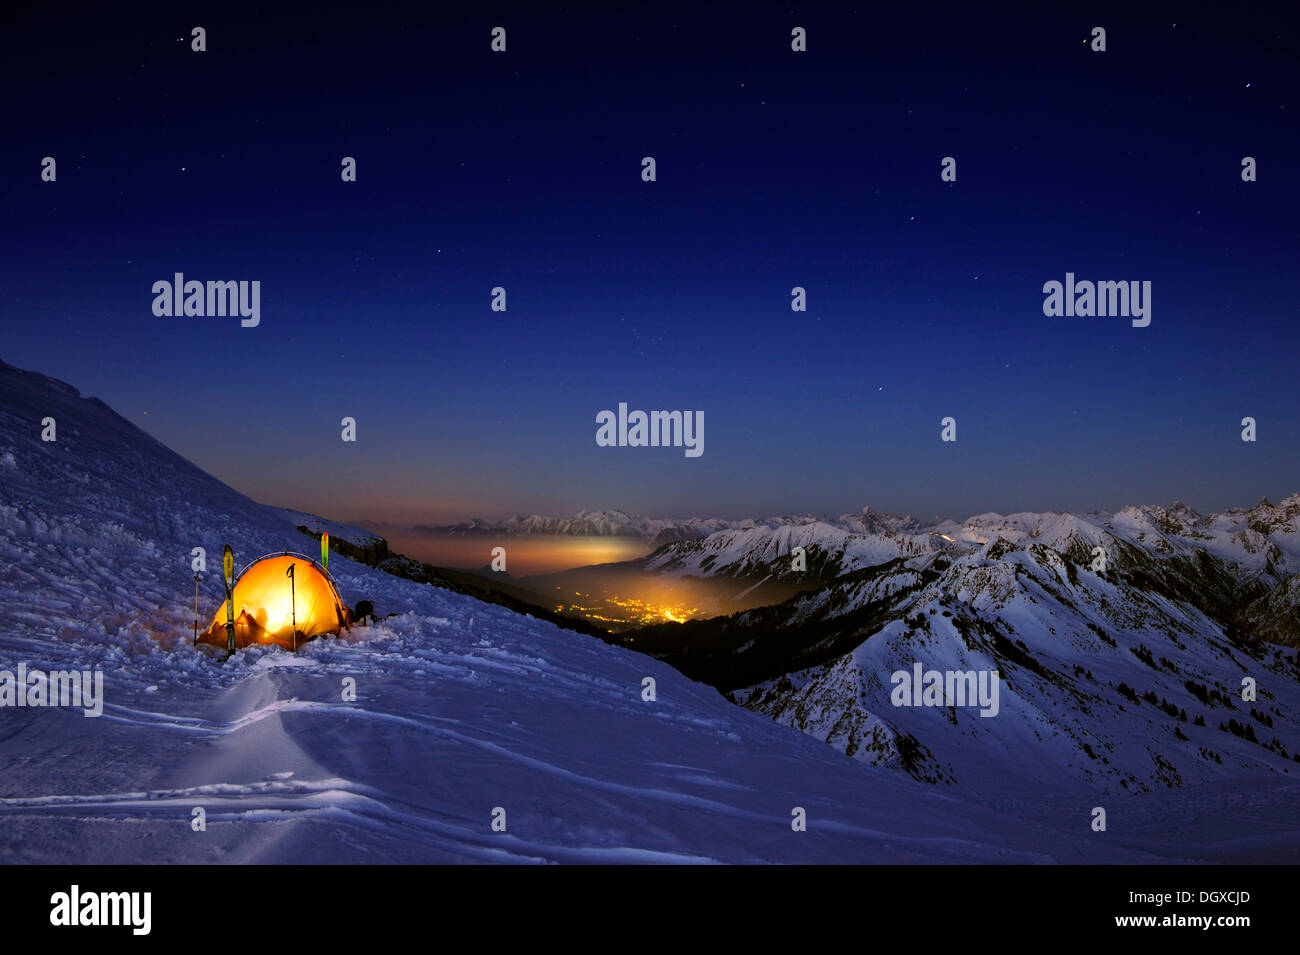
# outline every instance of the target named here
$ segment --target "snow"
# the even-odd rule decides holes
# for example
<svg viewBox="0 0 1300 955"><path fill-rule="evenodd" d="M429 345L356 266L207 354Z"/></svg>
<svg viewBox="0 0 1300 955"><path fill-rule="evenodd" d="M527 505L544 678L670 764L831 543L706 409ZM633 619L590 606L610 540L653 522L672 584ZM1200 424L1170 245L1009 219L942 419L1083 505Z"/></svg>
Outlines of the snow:
<svg viewBox="0 0 1300 955"><path fill-rule="evenodd" d="M309 545L285 512L257 504L182 459L99 402L62 383L0 364L0 668L100 669L105 678L104 716L91 720L70 709L0 709L0 861L35 863L671 862L1139 862L1232 859L1261 852L1259 833L1274 830L1267 852L1295 853L1294 785L1255 777L1222 792L1169 794L1186 824L1172 836L1160 802L1117 793L1107 798L1116 832L1100 837L1087 827L1094 796L1084 786L1039 801L1012 790L996 793L924 785L888 768L865 764L812 737L734 704L656 660L464 596L393 577L335 555L330 565L346 603L372 598L383 622L310 643L296 655L275 647L244 650L227 661L190 643L194 616L193 547L207 550L197 613L202 627L220 602L219 551L229 541L240 565L260 554ZM1250 822L1215 828L1219 804ZM40 421L56 418L58 441L40 440ZM793 807L807 809L808 831L791 830ZM506 832L490 827L495 808L506 810ZM644 678L656 680L657 700L642 700ZM206 812L206 832L191 826L197 808Z"/></svg>
<svg viewBox="0 0 1300 955"><path fill-rule="evenodd" d="M310 513L287 508L279 508L278 511L285 516L293 527L307 527L318 539L322 532L329 534L331 539L345 542L361 547L372 546L384 540L372 531L330 520Z"/></svg>
<svg viewBox="0 0 1300 955"><path fill-rule="evenodd" d="M1300 747L1300 690L1292 650L1266 647L1259 658L1231 644L1220 626L1188 604L1079 569L1072 581L1058 552L1039 545L988 559L989 544L977 553L957 558L936 580L913 592L917 577L908 564L866 584L839 584L790 602L789 625L847 614L866 603L897 600L890 620L838 660L760 683L737 694L742 702L873 765L900 766L896 738L903 733L919 741L928 753L916 775L979 788L994 778L1009 786L1046 792L1084 786L1096 795L1213 783L1228 778L1267 780L1300 778L1300 762L1218 729L1228 719L1255 723L1261 743L1277 738L1291 755ZM987 720L973 708L896 707L890 704L889 674L909 670L919 660L927 671L999 670L1002 683L999 715ZM1189 717L1182 721L1146 700L1134 703L1117 688L1122 684L1171 702ZM1187 680L1235 697L1235 706L1206 704L1189 691ZM1241 700L1241 680L1248 675L1260 686L1258 703ZM1270 716L1268 728L1253 718L1252 708Z"/></svg>
<svg viewBox="0 0 1300 955"><path fill-rule="evenodd" d="M762 574L784 577L792 576L794 547L802 547L807 555L825 555L834 571L844 573L876 565L903 556L913 556L944 548L946 544L931 534L898 534L888 530L881 533L861 533L827 521L812 518L797 522L784 520L718 531L705 537L677 542L664 547L644 560L647 571L677 576L746 576Z"/></svg>

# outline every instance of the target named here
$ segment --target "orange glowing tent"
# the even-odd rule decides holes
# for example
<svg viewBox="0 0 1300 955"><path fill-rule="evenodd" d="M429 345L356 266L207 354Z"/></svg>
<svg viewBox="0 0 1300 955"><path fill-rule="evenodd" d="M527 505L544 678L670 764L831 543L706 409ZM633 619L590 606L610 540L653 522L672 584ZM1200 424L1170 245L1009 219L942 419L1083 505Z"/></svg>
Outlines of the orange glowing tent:
<svg viewBox="0 0 1300 955"><path fill-rule="evenodd" d="M325 570L311 558L289 552L260 557L243 569L235 583L233 594L236 648L275 644L294 650L313 637L342 630L351 624L352 616ZM227 608L224 599L208 630L198 637L198 641L223 648L227 647Z"/></svg>

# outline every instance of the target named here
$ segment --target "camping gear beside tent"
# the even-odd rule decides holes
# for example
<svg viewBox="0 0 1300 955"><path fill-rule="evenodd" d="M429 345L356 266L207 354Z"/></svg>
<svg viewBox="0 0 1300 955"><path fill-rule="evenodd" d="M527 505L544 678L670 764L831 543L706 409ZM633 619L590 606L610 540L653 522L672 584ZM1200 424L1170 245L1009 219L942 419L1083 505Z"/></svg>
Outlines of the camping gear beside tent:
<svg viewBox="0 0 1300 955"><path fill-rule="evenodd" d="M352 616L325 570L311 558L290 551L261 557L243 569L235 583L229 605L233 610L233 642L235 647L277 644L293 650L310 638L344 629L352 622ZM207 631L199 637L199 642L225 648L228 644L226 625L227 606L224 602Z"/></svg>

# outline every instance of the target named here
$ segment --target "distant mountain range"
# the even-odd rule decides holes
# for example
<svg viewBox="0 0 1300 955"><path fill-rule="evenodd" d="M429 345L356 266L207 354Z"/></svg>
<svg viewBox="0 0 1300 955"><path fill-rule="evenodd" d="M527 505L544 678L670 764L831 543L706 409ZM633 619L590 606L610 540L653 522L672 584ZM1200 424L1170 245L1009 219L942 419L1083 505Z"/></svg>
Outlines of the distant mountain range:
<svg viewBox="0 0 1300 955"><path fill-rule="evenodd" d="M429 536L560 536L627 537L643 539L655 548L676 541L701 539L722 530L747 530L760 527L799 526L822 523L850 532L871 533L920 531L922 524L913 517L902 517L865 508L861 512L833 518L813 515L786 515L757 519L730 520L719 518L655 518L627 513L619 509L599 510L583 510L573 517L557 517L537 514L517 515L495 522L477 518L454 524L440 525L414 525L401 529ZM365 525L379 530L394 529L395 525L360 521Z"/></svg>
<svg viewBox="0 0 1300 955"><path fill-rule="evenodd" d="M999 537L1016 544L1031 540L1054 546L1070 541L1089 548L1123 542L1165 556L1203 551L1249 570L1276 577L1300 572L1300 493L1273 504L1265 498L1252 508L1236 508L1204 516L1179 501L1167 508L1156 505L1127 507L1113 514L1105 512L1078 515L1056 512L976 515L961 523L948 520L925 526L913 518L864 509L862 513L837 517L786 517L730 522L693 522L695 526L724 525L714 532L684 538L657 552L650 564L656 569L684 572L701 571L703 562L710 562L706 573L742 576L761 568L779 575L790 570L766 565L795 546L814 547L832 559L830 569L836 574L879 563L886 559L954 549L961 553Z"/></svg>
<svg viewBox="0 0 1300 955"><path fill-rule="evenodd" d="M472 536L495 537L544 536L619 537L639 538L657 544L670 541L703 537L720 529L731 526L733 522L713 518L679 520L651 518L614 510L584 510L572 517L555 517L543 515L516 515L498 522L491 522L478 518L451 525L415 525L405 529L421 535L436 536ZM384 529L390 525L371 524L375 528Z"/></svg>
<svg viewBox="0 0 1300 955"><path fill-rule="evenodd" d="M897 767L929 782L1050 775L1135 791L1264 770L1300 776L1300 666L1293 648L1300 643L1300 494L1203 516L1186 505L1128 507L1114 514L989 514L928 527L872 513L871 530L847 528L846 521L768 522L665 545L643 561L647 570L660 574L734 578L738 583L783 578L808 585L788 601L727 616L633 631L627 642L726 692L734 701L826 741L858 759ZM919 664L938 671L998 670L1008 692L999 718L990 720L956 707L901 707L891 704L891 675ZM1257 701L1242 697L1246 678L1257 687ZM805 570L793 557L804 547Z"/></svg>
<svg viewBox="0 0 1300 955"><path fill-rule="evenodd" d="M1300 559L1300 493L1281 500L1202 515L1186 504L1128 506L1114 513L989 513L931 524L871 509L835 517L804 515L734 521L721 519L661 520L614 511L584 511L572 518L517 517L495 524L480 521L423 530L441 534L630 536L651 542L652 554L631 564L652 576L726 578L745 591L775 582L799 588L790 599L724 616L644 627L610 637L716 687L736 703L820 739L858 760L895 768L923 781L985 785L993 779L1041 787L1041 779L1070 780L1104 790L1134 792L1262 774L1300 775ZM891 676L919 665L929 672L998 671L1005 693L998 718L986 719L970 708L893 706ZM1243 680L1253 681L1258 697L1245 699Z"/></svg>
<svg viewBox="0 0 1300 955"><path fill-rule="evenodd" d="M1073 539L1080 545L1103 546L1113 539L1164 556L1202 551L1265 577L1279 578L1298 573L1300 495L1292 495L1276 505L1264 498L1252 508L1236 508L1203 516L1186 504L1130 506L1116 512L979 514L960 523L950 520L926 524L911 516L900 516L866 507L859 512L836 516L786 515L738 520L702 517L684 519L654 518L618 510L584 510L572 517L517 515L495 523L477 518L452 525L416 525L404 529L427 535L502 537L530 536L640 537L654 549L650 569L741 577L760 569L782 576L792 571L766 565L795 546L815 547L827 571L838 574L890 559L986 543L999 536L1011 541L1038 540L1043 543ZM396 525L365 524L380 530Z"/></svg>

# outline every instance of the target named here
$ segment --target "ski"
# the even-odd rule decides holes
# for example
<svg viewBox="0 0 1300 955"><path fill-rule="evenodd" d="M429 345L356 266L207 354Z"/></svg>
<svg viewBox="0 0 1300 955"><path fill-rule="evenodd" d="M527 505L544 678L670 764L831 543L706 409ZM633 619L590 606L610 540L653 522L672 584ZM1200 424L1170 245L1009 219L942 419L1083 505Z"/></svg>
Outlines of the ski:
<svg viewBox="0 0 1300 955"><path fill-rule="evenodd" d="M229 545L225 545L223 553L223 562L227 615L226 629L227 633L227 658L235 652L235 632L233 594L233 572L234 568L233 559L233 553Z"/></svg>

